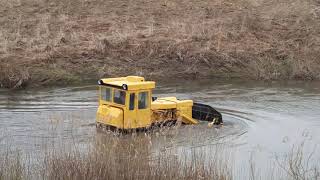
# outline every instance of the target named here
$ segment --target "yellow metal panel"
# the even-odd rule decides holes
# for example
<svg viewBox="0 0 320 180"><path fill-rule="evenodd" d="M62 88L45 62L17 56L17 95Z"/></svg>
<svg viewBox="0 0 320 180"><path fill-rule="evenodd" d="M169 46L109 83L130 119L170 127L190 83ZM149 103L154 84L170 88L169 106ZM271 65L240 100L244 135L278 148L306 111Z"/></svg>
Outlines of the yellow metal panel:
<svg viewBox="0 0 320 180"><path fill-rule="evenodd" d="M105 78L100 80L105 84L121 87L125 84L129 88L126 90L138 90L147 89L151 89L155 88L155 82L153 81L145 81L143 77L135 76L126 76L128 77L112 78Z"/></svg>
<svg viewBox="0 0 320 180"><path fill-rule="evenodd" d="M182 122L186 123L187 124L198 124L198 121L189 116L188 116L184 114L180 114L180 117L182 118L180 118Z"/></svg>
<svg viewBox="0 0 320 180"><path fill-rule="evenodd" d="M176 97L167 97L163 98L159 98L155 101L152 102L151 110L162 109L171 109L176 108L188 106L186 107L192 107L193 103L193 101L191 100L177 100Z"/></svg>
<svg viewBox="0 0 320 180"><path fill-rule="evenodd" d="M123 128L123 110L119 108L109 106L105 105L100 105L97 112L97 122L104 124L113 126L119 128Z"/></svg>
<svg viewBox="0 0 320 180"><path fill-rule="evenodd" d="M150 89L154 89L155 87L155 82L151 81L146 81L144 82L129 82L127 83L128 89L129 90L135 90Z"/></svg>
<svg viewBox="0 0 320 180"><path fill-rule="evenodd" d="M128 76L126 77L110 78L108 78L100 79L105 83L117 81L121 81L132 82L142 82L146 80L142 77L136 76Z"/></svg>
<svg viewBox="0 0 320 180"><path fill-rule="evenodd" d="M174 109L178 106L177 105L175 102L169 101L162 99L157 99L156 101L152 102L151 107L152 110L163 109Z"/></svg>

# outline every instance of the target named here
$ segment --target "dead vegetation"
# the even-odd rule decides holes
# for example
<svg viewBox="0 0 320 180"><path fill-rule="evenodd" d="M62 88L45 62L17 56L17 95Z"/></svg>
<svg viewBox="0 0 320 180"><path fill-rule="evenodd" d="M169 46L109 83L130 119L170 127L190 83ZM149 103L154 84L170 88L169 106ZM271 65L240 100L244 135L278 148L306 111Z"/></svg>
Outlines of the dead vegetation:
<svg viewBox="0 0 320 180"><path fill-rule="evenodd" d="M75 152L59 154L49 154L44 163L46 165L41 171L45 179L218 179L216 180L230 179L230 169L223 166L218 166L218 162L214 159L207 165L203 163L204 160L198 152L193 154L198 158L185 158L179 159L172 150L165 151L154 154L151 150L150 137L146 137L142 139L131 138L124 140L129 143L124 143L122 139L117 139L116 141L108 142L102 145L97 144L84 155Z"/></svg>
<svg viewBox="0 0 320 180"><path fill-rule="evenodd" d="M11 64L5 63L1 64L0 65L0 87L11 88L18 88L22 87L26 85L30 78L30 76L27 69L25 68L18 68Z"/></svg>
<svg viewBox="0 0 320 180"><path fill-rule="evenodd" d="M312 149L314 150L310 152L305 152L304 145L304 143L301 144L297 146L293 146L290 152L289 152L283 157L276 157L277 161L278 167L286 173L290 179L296 180L315 179L319 179L320 177L319 164L314 160L314 156L316 152L316 148Z"/></svg>
<svg viewBox="0 0 320 180"><path fill-rule="evenodd" d="M224 1L220 0L209 1L209 0L186 1L170 0L127 1L75 0L68 1L62 0L53 1L41 0L1 0L0 15L0 80L2 87L16 87L23 86L30 82L34 85L62 82L69 82L81 79L133 74L158 77L158 78L171 76L196 78L205 76L224 77L238 77L256 79L319 79L320 61L320 3L315 0L243 0L239 1L231 0Z"/></svg>
<svg viewBox="0 0 320 180"><path fill-rule="evenodd" d="M143 137L130 136L122 137L118 135L112 134L109 136L104 136L98 141L90 145L89 149L83 148L78 144L70 146L66 145L57 145L52 149L48 149L37 154L36 157L26 162L33 162L25 164L21 157L18 153L6 153L6 155L0 157L0 179L75 179L79 180L84 179L176 179L207 179L222 180L231 179L231 167L227 167L222 158L223 156L219 157L218 148L212 148L212 157L204 157L202 152L192 151L183 153L178 156L179 150L175 148L166 148L157 150L153 149L151 136L141 134Z"/></svg>
<svg viewBox="0 0 320 180"><path fill-rule="evenodd" d="M238 168L248 167L237 174L232 173L234 161L230 159L231 156L223 145L209 145L203 149L190 149L185 151L174 146L157 148L153 143L152 136L145 134L121 135L120 134L100 134L90 146L84 147L80 144L63 144L55 145L51 148L42 150L34 156L27 156L20 152L9 150L1 153L0 160L0 180L5 179L81 179L161 179L194 179L227 180L245 178L247 173L249 175L248 179L278 179L299 180L320 179L319 165L315 158L316 149L312 152L305 152L303 144L297 146L293 146L291 151L276 157L274 166L270 172L266 170L262 172L270 174L265 178L256 165L255 160L250 159L249 166L244 165ZM210 153L203 154L206 150Z"/></svg>

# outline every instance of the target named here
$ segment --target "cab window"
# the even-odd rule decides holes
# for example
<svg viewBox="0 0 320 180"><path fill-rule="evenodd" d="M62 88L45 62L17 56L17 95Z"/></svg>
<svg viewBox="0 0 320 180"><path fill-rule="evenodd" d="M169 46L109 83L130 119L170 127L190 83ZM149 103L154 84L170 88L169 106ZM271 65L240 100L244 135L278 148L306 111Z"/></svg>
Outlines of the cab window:
<svg viewBox="0 0 320 180"><path fill-rule="evenodd" d="M125 105L125 102L126 92L121 90L115 89L114 90L114 95L113 102L118 104Z"/></svg>
<svg viewBox="0 0 320 180"><path fill-rule="evenodd" d="M148 106L148 92L140 92L138 96L138 109L146 109Z"/></svg>
<svg viewBox="0 0 320 180"><path fill-rule="evenodd" d="M101 88L101 99L105 101L111 101L111 89L109 88Z"/></svg>

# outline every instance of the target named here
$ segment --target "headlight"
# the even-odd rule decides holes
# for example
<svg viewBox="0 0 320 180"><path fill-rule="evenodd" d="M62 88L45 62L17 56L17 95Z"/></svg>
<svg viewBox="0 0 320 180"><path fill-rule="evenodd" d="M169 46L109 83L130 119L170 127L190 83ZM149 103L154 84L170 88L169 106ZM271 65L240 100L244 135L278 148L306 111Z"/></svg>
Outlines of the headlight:
<svg viewBox="0 0 320 180"><path fill-rule="evenodd" d="M124 90L128 90L128 86L125 84L123 84L122 87Z"/></svg>

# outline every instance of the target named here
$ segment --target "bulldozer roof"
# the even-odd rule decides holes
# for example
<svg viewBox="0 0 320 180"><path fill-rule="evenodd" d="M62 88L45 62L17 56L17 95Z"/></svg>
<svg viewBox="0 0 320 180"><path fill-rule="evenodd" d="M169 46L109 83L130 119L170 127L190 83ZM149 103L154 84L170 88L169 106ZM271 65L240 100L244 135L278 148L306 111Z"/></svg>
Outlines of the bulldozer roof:
<svg viewBox="0 0 320 180"><path fill-rule="evenodd" d="M128 77L110 78L104 78L99 80L98 83L99 85L104 86L109 86L125 90L138 90L147 89L151 89L155 88L155 82L153 81L144 81L146 80L142 77L136 76L126 76Z"/></svg>

